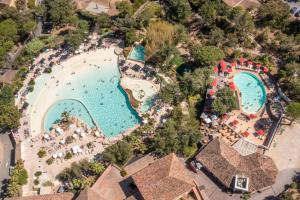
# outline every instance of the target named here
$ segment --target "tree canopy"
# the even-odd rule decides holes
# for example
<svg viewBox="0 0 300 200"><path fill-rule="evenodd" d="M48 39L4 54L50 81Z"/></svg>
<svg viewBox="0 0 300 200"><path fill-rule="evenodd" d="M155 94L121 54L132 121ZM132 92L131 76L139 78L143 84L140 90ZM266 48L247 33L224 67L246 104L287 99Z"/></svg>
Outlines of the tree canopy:
<svg viewBox="0 0 300 200"><path fill-rule="evenodd" d="M129 143L128 143L125 141L118 141L117 143L112 145L105 149L105 150L103 153L103 158L109 162L117 164L121 166L125 164L132 156L133 152L132 148Z"/></svg>
<svg viewBox="0 0 300 200"><path fill-rule="evenodd" d="M292 102L294 103L289 104L286 109L286 114L294 120L296 120L300 119L300 103L296 102Z"/></svg>
<svg viewBox="0 0 300 200"><path fill-rule="evenodd" d="M209 67L216 64L222 59L225 57L225 56L222 50L219 48L215 46L204 46L200 47L196 46L193 50L193 57L195 58L196 62L203 66Z"/></svg>
<svg viewBox="0 0 300 200"><path fill-rule="evenodd" d="M224 114L232 111L233 110L238 109L238 99L237 97L232 90L228 87L224 87L224 88L217 91L216 94L216 98L213 102L212 106L214 110L215 111L221 114Z"/></svg>

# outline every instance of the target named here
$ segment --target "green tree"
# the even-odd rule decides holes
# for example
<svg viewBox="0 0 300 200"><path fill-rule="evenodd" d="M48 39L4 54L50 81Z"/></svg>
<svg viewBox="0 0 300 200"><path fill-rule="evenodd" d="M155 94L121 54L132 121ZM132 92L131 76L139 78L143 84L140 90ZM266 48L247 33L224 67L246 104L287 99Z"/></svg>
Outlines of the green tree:
<svg viewBox="0 0 300 200"><path fill-rule="evenodd" d="M132 157L132 152L133 154L132 147L125 141L118 141L117 143L112 145L105 149L105 150L103 153L103 158L108 161L122 166L123 165Z"/></svg>
<svg viewBox="0 0 300 200"><path fill-rule="evenodd" d="M227 113L232 111L233 110L238 108L238 100L236 96L232 90L230 88L226 87L217 91L216 96L217 97L213 102L212 106L214 110L215 111L221 114Z"/></svg>
<svg viewBox="0 0 300 200"><path fill-rule="evenodd" d="M192 52L193 56L198 63L202 66L209 67L216 64L222 59L226 56L224 55L223 51L219 48L214 46L203 46L201 47L195 46Z"/></svg>
<svg viewBox="0 0 300 200"><path fill-rule="evenodd" d="M134 12L133 9L132 5L127 1L120 1L122 2L117 2L116 5L117 10L118 8L119 13L119 17L124 18L126 16L131 16L133 13Z"/></svg>
<svg viewBox="0 0 300 200"><path fill-rule="evenodd" d="M61 113L62 121L64 122L68 122L70 119L70 112L66 111L65 111Z"/></svg>
<svg viewBox="0 0 300 200"><path fill-rule="evenodd" d="M33 56L37 55L45 45L42 41L36 38L34 39L28 43L25 50L28 55Z"/></svg>
<svg viewBox="0 0 300 200"><path fill-rule="evenodd" d="M11 19L6 19L0 23L0 42L7 41L12 41L16 40L17 36L17 31L18 31L16 22Z"/></svg>
<svg viewBox="0 0 300 200"><path fill-rule="evenodd" d="M78 31L73 31L69 32L65 39L65 43L67 44L70 49L70 50L75 51L80 45L83 42L84 38L84 37L82 33Z"/></svg>
<svg viewBox="0 0 300 200"><path fill-rule="evenodd" d="M134 44L135 41L136 43L137 39L136 34L134 29L128 29L130 30L126 31L125 36L125 44L126 46L130 46Z"/></svg>
<svg viewBox="0 0 300 200"><path fill-rule="evenodd" d="M20 114L17 108L13 105L5 105L1 104L0 107L0 124L1 130L13 129L18 127L20 123L19 124Z"/></svg>
<svg viewBox="0 0 300 200"><path fill-rule="evenodd" d="M12 173L10 178L8 181L8 196L13 197L20 196L21 192L21 186L27 184L28 174L25 168L24 167L24 162L20 160L19 160L14 167L14 168L12 171Z"/></svg>
<svg viewBox="0 0 300 200"><path fill-rule="evenodd" d="M289 17L289 5L283 1L279 0L271 0L267 1L264 1L262 5L259 8L258 13L258 17L263 25L266 25L271 26L275 28L281 28L286 24Z"/></svg>
<svg viewBox="0 0 300 200"><path fill-rule="evenodd" d="M300 119L300 103L296 102L292 102L294 103L289 104L286 109L286 112L287 116L291 117L293 121Z"/></svg>
<svg viewBox="0 0 300 200"><path fill-rule="evenodd" d="M103 173L105 169L105 167L102 163L96 162L91 162L89 168L90 166L90 169L94 175L98 175Z"/></svg>
<svg viewBox="0 0 300 200"><path fill-rule="evenodd" d="M74 13L74 8L73 4L71 0L45 0L45 4L47 12L51 21L56 25L63 24L67 21L68 17L72 16Z"/></svg>
<svg viewBox="0 0 300 200"><path fill-rule="evenodd" d="M183 23L187 21L187 20L191 15L191 8L188 1L186 0L170 0L168 1L167 2L167 16L172 20L173 20L177 22Z"/></svg>

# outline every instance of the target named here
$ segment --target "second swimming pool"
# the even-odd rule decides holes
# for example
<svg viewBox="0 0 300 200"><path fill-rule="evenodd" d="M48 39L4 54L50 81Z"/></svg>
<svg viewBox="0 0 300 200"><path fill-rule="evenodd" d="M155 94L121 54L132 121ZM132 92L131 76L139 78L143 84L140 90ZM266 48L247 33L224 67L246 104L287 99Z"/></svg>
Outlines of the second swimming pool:
<svg viewBox="0 0 300 200"><path fill-rule="evenodd" d="M258 112L263 106L266 101L266 92L263 84L261 80L255 75L251 73L247 72L240 72L234 76L234 82L235 84L238 88L240 92L241 100L242 105L241 106L243 111L248 114L253 114Z"/></svg>

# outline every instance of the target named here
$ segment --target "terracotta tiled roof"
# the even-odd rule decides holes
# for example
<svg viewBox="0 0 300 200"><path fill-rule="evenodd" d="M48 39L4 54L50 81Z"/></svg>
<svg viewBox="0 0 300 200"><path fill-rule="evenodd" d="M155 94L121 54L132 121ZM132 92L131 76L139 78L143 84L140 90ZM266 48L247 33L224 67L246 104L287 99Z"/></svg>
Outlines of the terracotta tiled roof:
<svg viewBox="0 0 300 200"><path fill-rule="evenodd" d="M81 191L79 196L75 199L78 200L105 200L105 199L101 197L102 196L97 193L92 189L88 187L86 188L82 191Z"/></svg>
<svg viewBox="0 0 300 200"><path fill-rule="evenodd" d="M72 200L73 196L73 194L69 192L65 192L67 193L58 193L54 194L40 195L32 196L22 197L18 197L8 198L5 200Z"/></svg>
<svg viewBox="0 0 300 200"><path fill-rule="evenodd" d="M235 149L228 144L221 138L216 138L203 149L196 157L197 160L202 163L205 168L209 171L224 185L229 188L231 187L231 184L235 175L241 175L245 176L249 178L249 191L256 191L263 188L274 184L278 171L276 166L272 159L269 157L259 153L255 153L245 156L240 155Z"/></svg>
<svg viewBox="0 0 300 200"><path fill-rule="evenodd" d="M175 154L171 154L158 160L141 170L132 175L132 177L139 191L145 200L156 200L160 199L169 200L174 199L179 196L187 192L190 192L195 186L192 179L186 174L186 169L182 163L178 159Z"/></svg>

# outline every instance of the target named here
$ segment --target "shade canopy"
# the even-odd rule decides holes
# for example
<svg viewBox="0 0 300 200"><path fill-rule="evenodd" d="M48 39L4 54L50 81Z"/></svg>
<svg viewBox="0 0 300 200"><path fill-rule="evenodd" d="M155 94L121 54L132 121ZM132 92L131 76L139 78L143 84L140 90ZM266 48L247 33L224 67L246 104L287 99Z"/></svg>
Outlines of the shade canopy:
<svg viewBox="0 0 300 200"><path fill-rule="evenodd" d="M222 61L221 59L220 64L221 69L223 72L226 71L227 67L225 61L223 60Z"/></svg>
<svg viewBox="0 0 300 200"><path fill-rule="evenodd" d="M232 68L230 68L226 71L229 73L232 73L233 72Z"/></svg>
<svg viewBox="0 0 300 200"><path fill-rule="evenodd" d="M266 74L269 70L267 67L264 67L263 70Z"/></svg>
<svg viewBox="0 0 300 200"><path fill-rule="evenodd" d="M234 82L230 82L229 85L229 87L231 90L235 90L236 88Z"/></svg>
<svg viewBox="0 0 300 200"><path fill-rule="evenodd" d="M245 137L247 137L251 134L247 131L246 131L241 134Z"/></svg>
<svg viewBox="0 0 300 200"><path fill-rule="evenodd" d="M261 136L265 134L264 130L261 129L256 132L258 135L262 135Z"/></svg>
<svg viewBox="0 0 300 200"><path fill-rule="evenodd" d="M212 83L213 88L214 87L217 86L217 79L214 79Z"/></svg>
<svg viewBox="0 0 300 200"><path fill-rule="evenodd" d="M244 58L240 58L239 61L240 63L244 63L246 60Z"/></svg>
<svg viewBox="0 0 300 200"><path fill-rule="evenodd" d="M239 121L235 120L232 122L233 127L234 126L235 126L239 124Z"/></svg>
<svg viewBox="0 0 300 200"><path fill-rule="evenodd" d="M54 159L57 158L57 154L53 154L52 156Z"/></svg>
<svg viewBox="0 0 300 200"><path fill-rule="evenodd" d="M218 72L218 68L219 67L215 66L213 68L214 73L217 73Z"/></svg>
<svg viewBox="0 0 300 200"><path fill-rule="evenodd" d="M256 115L252 114L250 114L249 117L251 119L253 119L257 117Z"/></svg>
<svg viewBox="0 0 300 200"><path fill-rule="evenodd" d="M256 62L256 67L261 67L262 65L263 64L257 63Z"/></svg>
<svg viewBox="0 0 300 200"><path fill-rule="evenodd" d="M210 90L209 93L210 96L212 96L216 93L215 92L214 90Z"/></svg>
<svg viewBox="0 0 300 200"><path fill-rule="evenodd" d="M236 63L234 62L232 62L230 63L231 67L235 67L236 65Z"/></svg>

